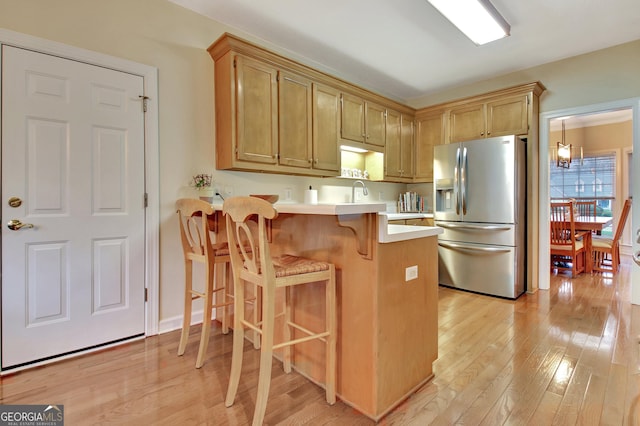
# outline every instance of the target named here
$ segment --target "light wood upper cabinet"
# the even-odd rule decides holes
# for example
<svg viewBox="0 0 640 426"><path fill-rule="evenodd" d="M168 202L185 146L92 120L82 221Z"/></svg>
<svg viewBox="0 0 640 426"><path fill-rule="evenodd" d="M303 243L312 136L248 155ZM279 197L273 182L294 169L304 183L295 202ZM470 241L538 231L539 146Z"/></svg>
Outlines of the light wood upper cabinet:
<svg viewBox="0 0 640 426"><path fill-rule="evenodd" d="M341 137L344 139L351 140L357 142L364 143L366 138L365 127L365 103L363 99L358 97L347 94L341 94Z"/></svg>
<svg viewBox="0 0 640 426"><path fill-rule="evenodd" d="M433 146L443 144L444 139L445 121L445 114L441 111L435 111L425 114L417 114L416 119L415 158L415 171L414 176L416 182L429 182L433 181Z"/></svg>
<svg viewBox="0 0 640 426"><path fill-rule="evenodd" d="M379 147L384 147L385 143L386 121L386 108L380 105L367 101L360 97L345 93L342 93L342 99L341 122L341 138L364 144L367 144Z"/></svg>
<svg viewBox="0 0 640 426"><path fill-rule="evenodd" d="M278 117L279 128L278 163L287 166L307 168L312 167L312 84L311 80L289 72L280 71L278 77L278 98L279 102Z"/></svg>
<svg viewBox="0 0 640 426"><path fill-rule="evenodd" d="M514 135L526 135L529 129L528 122L528 112L529 100L528 95L518 95L486 103L487 121L487 129L488 137L516 134Z"/></svg>
<svg viewBox="0 0 640 426"><path fill-rule="evenodd" d="M450 142L456 142L512 134L525 136L528 132L528 111L529 99L527 95L516 95L480 103L471 103L450 109Z"/></svg>
<svg viewBox="0 0 640 426"><path fill-rule="evenodd" d="M257 61L240 56L235 56L235 66L237 86L237 112L236 116L237 124L237 159L246 161L273 164L277 163L278 141L278 98L277 69Z"/></svg>
<svg viewBox="0 0 640 426"><path fill-rule="evenodd" d="M386 108L368 101L365 104L365 128L366 138L365 143L381 147L385 147L386 131Z"/></svg>
<svg viewBox="0 0 640 426"><path fill-rule="evenodd" d="M331 87L319 84L313 84L313 167L316 169L339 172L340 168L340 155L338 146L338 142L340 133L340 91Z"/></svg>
<svg viewBox="0 0 640 426"><path fill-rule="evenodd" d="M403 182L411 181L414 173L413 168L414 151L413 142L414 135L413 118L393 110L387 110L386 120L385 170L385 180Z"/></svg>
<svg viewBox="0 0 640 426"><path fill-rule="evenodd" d="M450 112L451 141L462 141L476 139L485 137L485 104L471 105L453 109Z"/></svg>
<svg viewBox="0 0 640 426"><path fill-rule="evenodd" d="M358 87L229 34L225 33L207 49L214 61L216 140L216 165L217 169L255 171L287 174L321 176L336 176L340 175L341 159L339 145L349 140L372 151L383 152L386 136L386 109L391 108L404 114L414 115L414 109ZM378 179L383 179L383 161L381 155L370 174Z"/></svg>

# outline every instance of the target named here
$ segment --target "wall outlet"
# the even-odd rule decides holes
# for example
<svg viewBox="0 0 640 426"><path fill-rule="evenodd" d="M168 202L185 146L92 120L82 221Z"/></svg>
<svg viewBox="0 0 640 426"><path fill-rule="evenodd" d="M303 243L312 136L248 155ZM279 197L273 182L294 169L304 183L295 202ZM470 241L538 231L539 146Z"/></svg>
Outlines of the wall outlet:
<svg viewBox="0 0 640 426"><path fill-rule="evenodd" d="M379 191L378 196L378 200L380 201L384 201L384 193L383 191Z"/></svg>
<svg viewBox="0 0 640 426"><path fill-rule="evenodd" d="M284 193L284 200L286 201L290 201L292 198L292 189L290 188L285 188Z"/></svg>
<svg viewBox="0 0 640 426"><path fill-rule="evenodd" d="M405 281L407 282L418 278L418 267L419 266L416 265L408 267L405 270Z"/></svg>
<svg viewBox="0 0 640 426"><path fill-rule="evenodd" d="M355 188L354 197L355 198L354 201L361 201L363 196L363 193L361 188Z"/></svg>

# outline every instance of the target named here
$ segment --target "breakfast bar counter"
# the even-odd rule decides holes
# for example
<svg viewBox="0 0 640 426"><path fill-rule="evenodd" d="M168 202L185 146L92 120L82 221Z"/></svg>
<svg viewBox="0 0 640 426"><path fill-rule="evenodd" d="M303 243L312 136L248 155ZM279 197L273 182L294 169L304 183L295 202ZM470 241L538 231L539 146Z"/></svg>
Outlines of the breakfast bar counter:
<svg viewBox="0 0 640 426"><path fill-rule="evenodd" d="M336 268L338 318L337 365L337 393L340 399L374 420L379 420L433 376L432 363L437 359L437 308L438 304L437 281L437 234L442 231L436 227L413 227L420 235L414 238L384 237L388 230L379 228L385 216L377 214L384 210L385 204L322 204L314 205L277 203L278 217L271 221L270 228L272 255L292 254L334 263ZM324 318L324 287L313 284L296 290L294 316L310 330L322 325ZM294 362L296 370L321 386L324 379L324 343L312 341L295 346ZM218 237L224 236L222 215L216 214ZM222 205L213 205L220 211Z"/></svg>

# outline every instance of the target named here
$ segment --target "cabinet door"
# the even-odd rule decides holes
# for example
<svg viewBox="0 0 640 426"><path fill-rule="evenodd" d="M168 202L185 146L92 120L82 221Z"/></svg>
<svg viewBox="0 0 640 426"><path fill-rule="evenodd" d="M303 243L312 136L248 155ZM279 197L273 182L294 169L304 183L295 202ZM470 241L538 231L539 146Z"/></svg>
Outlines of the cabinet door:
<svg viewBox="0 0 640 426"><path fill-rule="evenodd" d="M401 158L401 164L402 176L408 178L413 177L414 173L413 161L414 157L413 141L414 139L414 118L403 114L401 117L401 148L400 152Z"/></svg>
<svg viewBox="0 0 640 426"><path fill-rule="evenodd" d="M275 164L277 151L277 125L278 121L277 112L277 69L241 56L236 56L237 98L237 159L247 161Z"/></svg>
<svg viewBox="0 0 640 426"><path fill-rule="evenodd" d="M451 142L456 142L481 138L485 138L485 108L484 104L478 104L450 110L450 120Z"/></svg>
<svg viewBox="0 0 640 426"><path fill-rule="evenodd" d="M519 95L487 103L487 136L498 136L515 134L516 135L524 135L528 133L528 95Z"/></svg>
<svg viewBox="0 0 640 426"><path fill-rule="evenodd" d="M313 168L323 170L333 171L337 172L340 168L340 156L338 146L338 142L340 130L340 92L330 87L313 83Z"/></svg>
<svg viewBox="0 0 640 426"><path fill-rule="evenodd" d="M444 113L438 113L436 114L424 116L417 118L416 123L415 154L415 171L414 176L416 181L430 182L433 181L433 146L442 144L444 135Z"/></svg>
<svg viewBox="0 0 640 426"><path fill-rule="evenodd" d="M384 158L385 164L385 177L402 177L402 150L401 146L402 142L401 133L401 115L398 111L388 110L386 124L386 135L385 154Z"/></svg>
<svg viewBox="0 0 640 426"><path fill-rule="evenodd" d="M310 80L291 73L280 71L278 82L279 102L279 141L278 158L281 165L297 167L310 168L312 161L312 84Z"/></svg>
<svg viewBox="0 0 640 426"><path fill-rule="evenodd" d="M386 109L382 106L369 102L365 102L365 130L366 136L365 143L381 147L385 147L386 119Z"/></svg>
<svg viewBox="0 0 640 426"><path fill-rule="evenodd" d="M364 124L365 116L365 105L363 99L358 97L343 93L341 96L341 138L363 143L365 140L365 128Z"/></svg>

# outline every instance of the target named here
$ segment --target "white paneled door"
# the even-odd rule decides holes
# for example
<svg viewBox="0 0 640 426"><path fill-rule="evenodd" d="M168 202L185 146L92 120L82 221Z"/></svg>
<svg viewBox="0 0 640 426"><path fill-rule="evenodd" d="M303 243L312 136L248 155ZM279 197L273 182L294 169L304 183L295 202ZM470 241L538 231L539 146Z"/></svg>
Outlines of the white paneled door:
<svg viewBox="0 0 640 426"><path fill-rule="evenodd" d="M14 47L2 46L2 365L6 369L143 334L145 329L145 305L144 118L140 96L143 92L143 77Z"/></svg>

